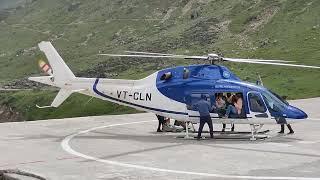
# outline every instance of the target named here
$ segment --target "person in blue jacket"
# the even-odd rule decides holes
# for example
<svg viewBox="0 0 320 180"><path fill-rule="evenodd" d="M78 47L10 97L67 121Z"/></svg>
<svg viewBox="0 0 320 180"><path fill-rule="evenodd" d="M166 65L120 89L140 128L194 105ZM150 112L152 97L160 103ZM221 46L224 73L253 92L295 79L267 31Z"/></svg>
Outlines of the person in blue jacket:
<svg viewBox="0 0 320 180"><path fill-rule="evenodd" d="M199 126L197 139L200 140L202 131L205 123L207 123L209 127L210 131L210 137L213 138L213 126L212 121L210 116L210 112L213 109L210 104L207 100L207 99L206 95L202 94L201 97L201 98L198 102L193 105L193 109L197 110L199 112L200 116L200 124Z"/></svg>

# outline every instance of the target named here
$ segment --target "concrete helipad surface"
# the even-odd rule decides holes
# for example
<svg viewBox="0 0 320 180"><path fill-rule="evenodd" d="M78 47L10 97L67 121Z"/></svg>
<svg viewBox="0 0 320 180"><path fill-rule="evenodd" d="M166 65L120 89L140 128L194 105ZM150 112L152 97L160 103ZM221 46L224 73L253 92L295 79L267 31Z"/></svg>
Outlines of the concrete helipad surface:
<svg viewBox="0 0 320 180"><path fill-rule="evenodd" d="M277 136L278 126L265 126L263 130L270 129L272 138L253 142L245 139L221 139L200 141L176 139L177 134L169 133L155 133L157 122L153 114L142 114L107 116L75 118L56 120L0 124L0 169L17 169L35 173L49 179L67 180L76 179L110 179L114 180L127 179L320 179L320 98L294 101L291 103L303 109L311 116L309 120L293 125L296 134L292 135ZM239 125L235 129L249 131L249 126ZM215 125L215 130L220 130L221 125Z"/></svg>

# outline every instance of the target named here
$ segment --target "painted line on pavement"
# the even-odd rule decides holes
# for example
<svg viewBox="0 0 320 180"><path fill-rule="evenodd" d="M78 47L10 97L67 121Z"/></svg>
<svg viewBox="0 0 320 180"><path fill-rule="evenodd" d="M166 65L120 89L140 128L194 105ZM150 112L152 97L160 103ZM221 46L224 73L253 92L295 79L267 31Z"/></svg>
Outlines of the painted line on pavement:
<svg viewBox="0 0 320 180"><path fill-rule="evenodd" d="M320 122L320 118L308 118L305 120L310 121L316 121Z"/></svg>
<svg viewBox="0 0 320 180"><path fill-rule="evenodd" d="M129 168L135 168L137 169L153 171L170 173L181 174L198 176L213 177L219 178L238 179L248 179L271 180L320 180L320 178L296 177L283 177L263 176L256 176L228 175L220 174L206 173L196 172L177 170L165 169L161 168L151 167L120 162L103 159L102 159L84 154L81 153L71 148L69 144L70 141L77 136L82 135L80 134L85 134L98 129L102 129L112 127L128 125L145 123L152 122L154 121L137 121L139 122L122 123L102 126L96 127L81 131L78 132L70 135L64 138L61 143L61 147L67 152L73 155L86 159L107 164L119 166Z"/></svg>

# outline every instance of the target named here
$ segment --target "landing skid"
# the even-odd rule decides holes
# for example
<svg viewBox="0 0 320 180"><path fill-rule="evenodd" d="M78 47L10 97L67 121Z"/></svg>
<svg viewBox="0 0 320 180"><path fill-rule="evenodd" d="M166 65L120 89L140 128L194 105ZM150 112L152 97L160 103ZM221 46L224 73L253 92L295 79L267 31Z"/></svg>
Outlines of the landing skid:
<svg viewBox="0 0 320 180"><path fill-rule="evenodd" d="M250 126L251 130L250 132L242 131L223 131L225 132L219 131L214 131L215 136L214 139L248 139L248 137L246 136L247 137L234 136L236 135L249 135L251 134L250 140L253 141L257 140L266 139L270 136L266 135L266 133L270 132L270 130L260 131L259 131L263 126L263 124L251 124ZM190 139L194 139L198 136L191 135L190 137L188 126L189 125L187 121L186 124L186 131L184 136L177 136L176 138ZM193 129L192 133L198 133L195 129L192 123L189 123L192 125L192 129ZM209 133L208 131L204 131L201 133ZM229 136L224 136L224 135L228 135ZM204 138L207 139L211 139L209 138Z"/></svg>
<svg viewBox="0 0 320 180"><path fill-rule="evenodd" d="M248 140L252 141L250 137L251 136L232 136L224 134L220 134L218 135L214 134L214 138L212 139L209 137L211 136L202 136L201 140L232 140L241 140L248 141ZM180 135L182 136L177 136L174 138L180 139L191 140L195 140L197 139L197 135L193 136L194 135L190 135L186 138L187 137ZM265 135L259 135L255 136L255 141L258 140L264 140L269 138L269 136Z"/></svg>
<svg viewBox="0 0 320 180"><path fill-rule="evenodd" d="M223 131L225 132L221 131L213 131L214 134L251 134L251 131ZM266 130L257 132L255 133L259 134L265 134L271 131L269 130ZM209 133L209 131L203 131L203 133ZM193 133L198 133L198 131L193 131Z"/></svg>

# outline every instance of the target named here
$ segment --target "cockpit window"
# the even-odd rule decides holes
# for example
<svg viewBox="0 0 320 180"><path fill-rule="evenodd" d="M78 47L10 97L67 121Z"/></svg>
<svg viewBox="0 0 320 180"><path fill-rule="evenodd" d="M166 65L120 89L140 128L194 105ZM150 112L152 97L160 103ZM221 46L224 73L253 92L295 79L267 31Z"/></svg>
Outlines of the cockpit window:
<svg viewBox="0 0 320 180"><path fill-rule="evenodd" d="M190 74L190 73L189 69L185 68L184 67L183 74L183 79L188 79Z"/></svg>
<svg viewBox="0 0 320 180"><path fill-rule="evenodd" d="M250 109L252 112L256 112L263 113L267 111L267 110L262 99L260 95L256 93L249 93L248 96L249 101Z"/></svg>
<svg viewBox="0 0 320 180"><path fill-rule="evenodd" d="M272 111L280 112L282 111L286 108L287 104L285 103L272 93L268 91L264 91L263 93L262 91L262 95L269 110Z"/></svg>
<svg viewBox="0 0 320 180"><path fill-rule="evenodd" d="M287 105L289 105L289 103L287 101L277 94L270 90L270 92L280 100Z"/></svg>

